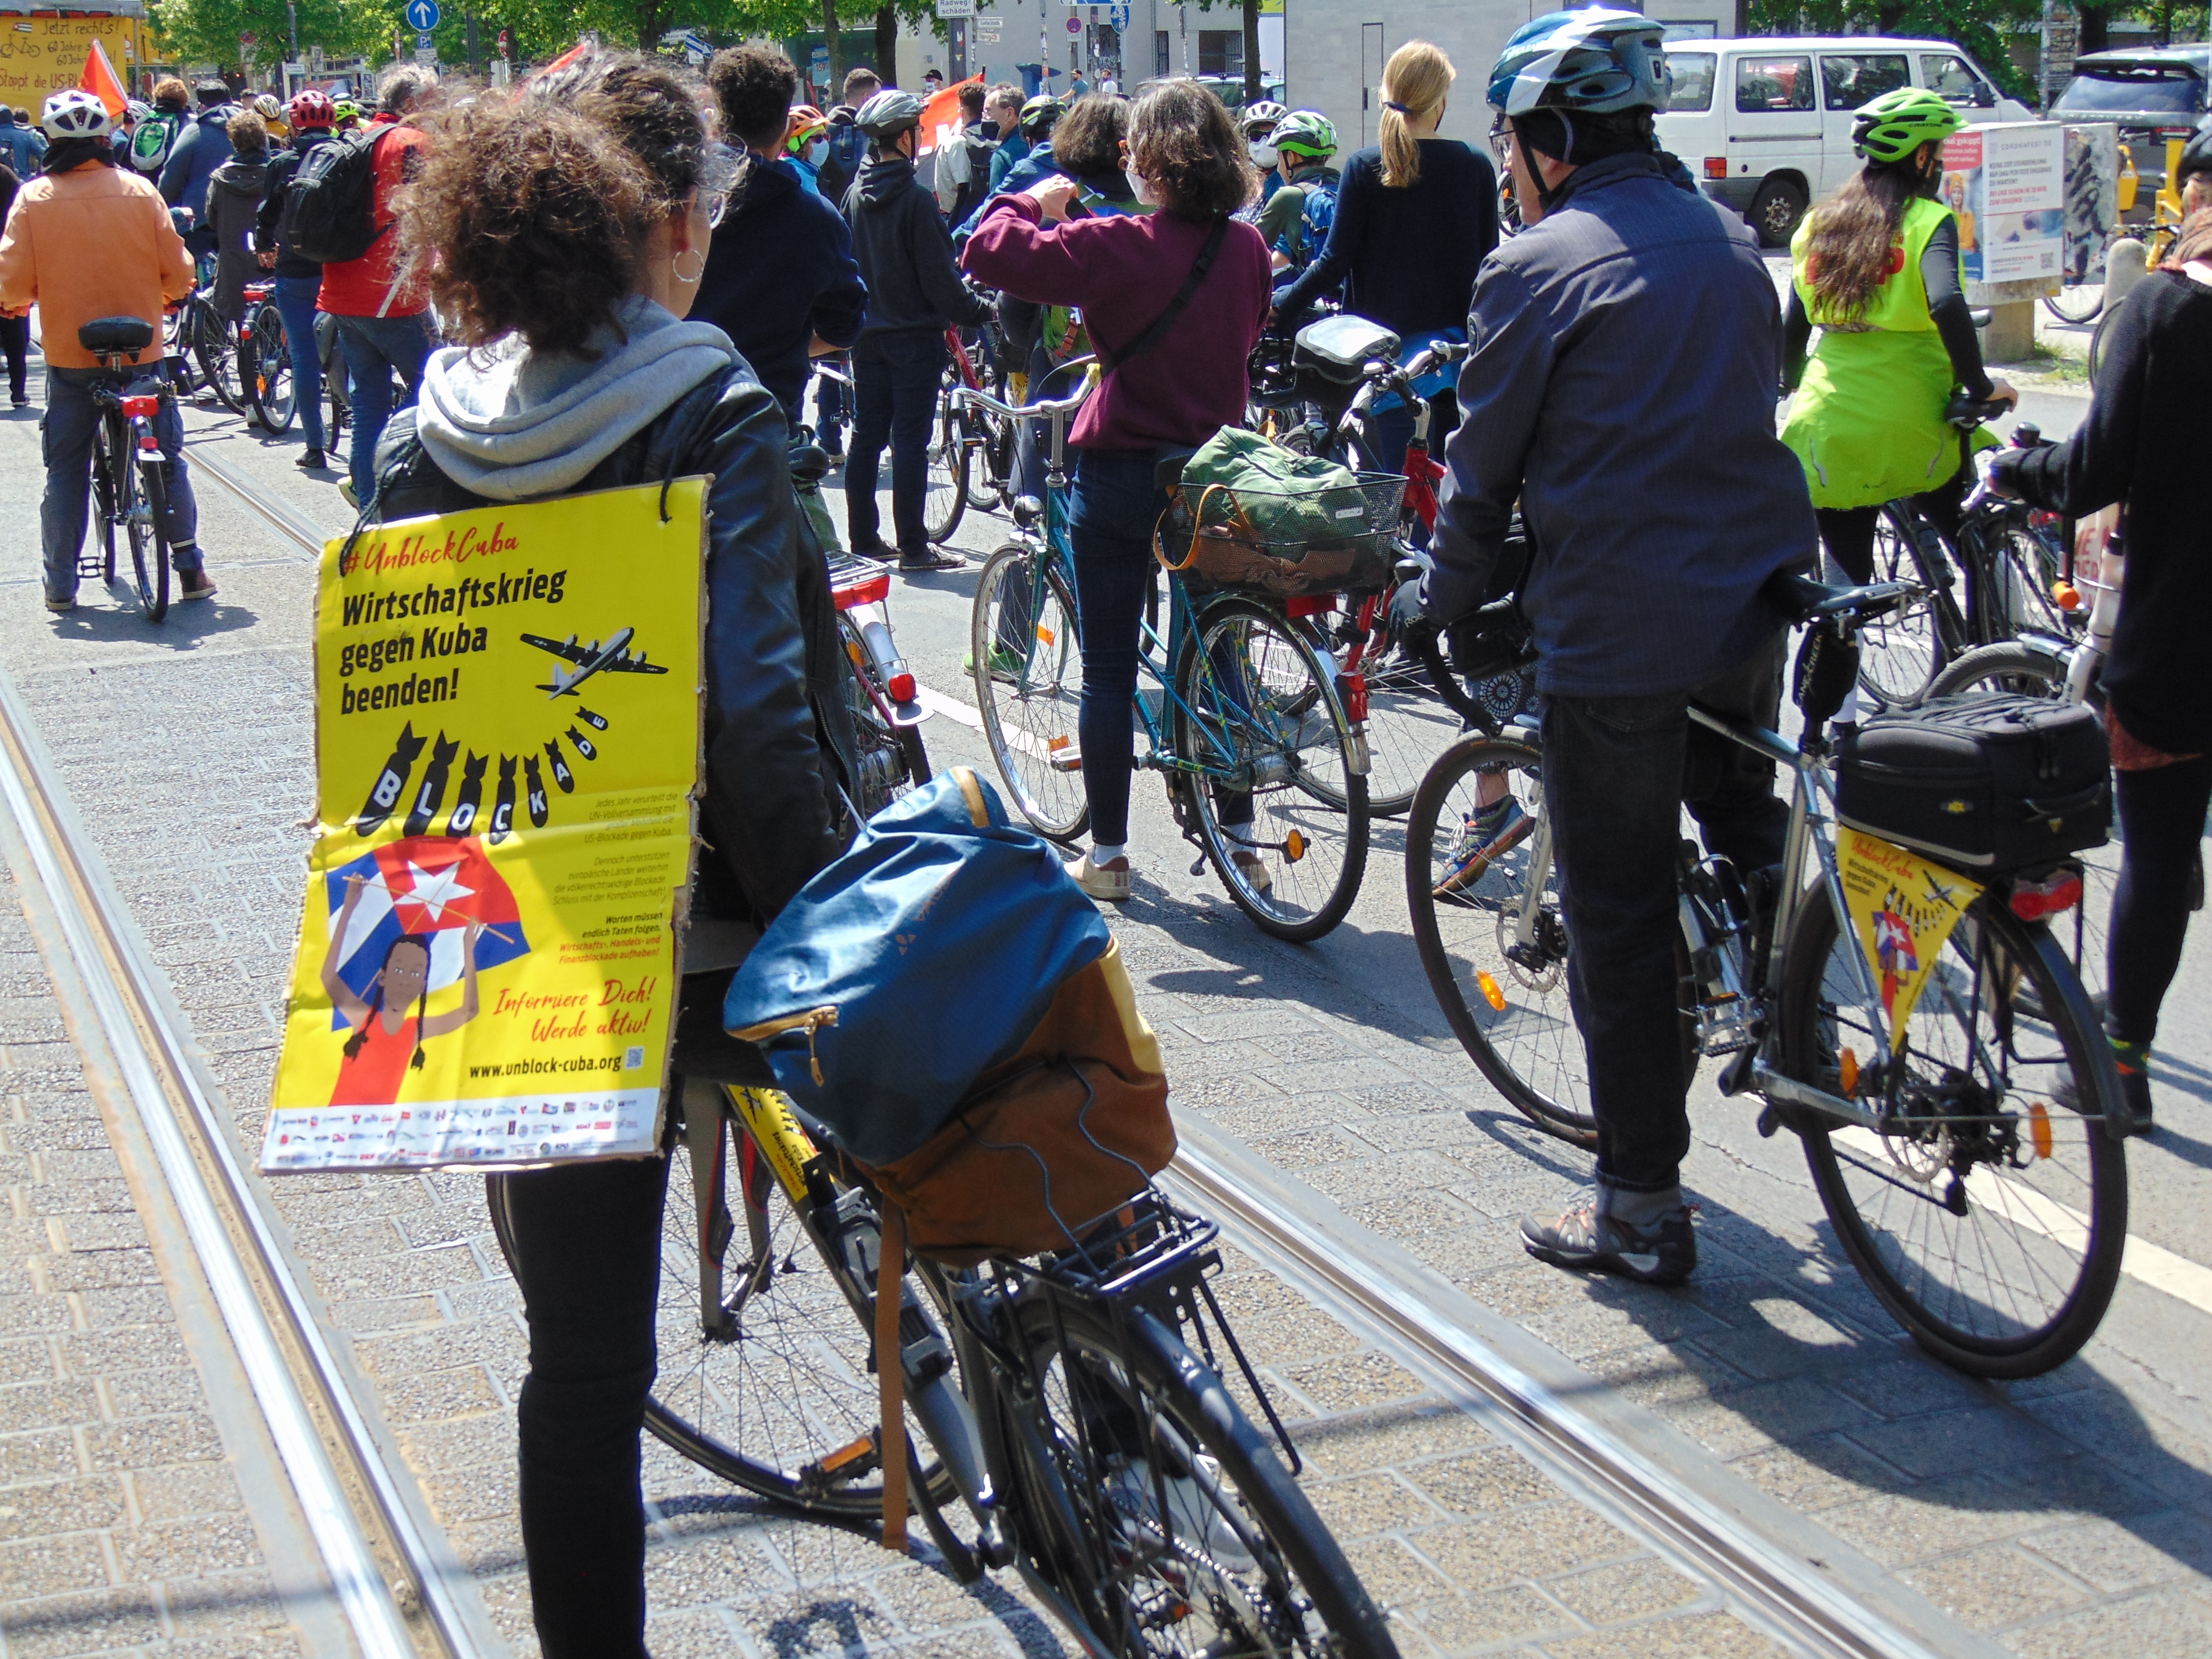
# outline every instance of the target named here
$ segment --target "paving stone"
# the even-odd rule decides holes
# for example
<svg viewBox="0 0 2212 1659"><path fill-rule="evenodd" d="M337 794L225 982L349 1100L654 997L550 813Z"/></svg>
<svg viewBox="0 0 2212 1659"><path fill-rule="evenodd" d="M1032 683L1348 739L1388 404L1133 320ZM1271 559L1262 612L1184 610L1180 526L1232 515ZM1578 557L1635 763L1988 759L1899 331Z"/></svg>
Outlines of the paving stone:
<svg viewBox="0 0 2212 1659"><path fill-rule="evenodd" d="M98 1532L74 1531L21 1540L0 1546L0 1601L13 1602L81 1590L110 1582L104 1542Z"/></svg>
<svg viewBox="0 0 2212 1659"><path fill-rule="evenodd" d="M1574 1614L1593 1625L1607 1625L1649 1617L1707 1599L1709 1592L1662 1561L1645 1559L1601 1566L1589 1571L1547 1578L1543 1588Z"/></svg>
<svg viewBox="0 0 2212 1659"><path fill-rule="evenodd" d="M1885 1461L1917 1476L1934 1476L1972 1470L1988 1471L2018 1463L2053 1458L2063 1454L2063 1447L2049 1431L2031 1419L1986 1412L1942 1412L1860 1431L1856 1437Z"/></svg>
<svg viewBox="0 0 2212 1659"><path fill-rule="evenodd" d="M115 1476L100 1476L39 1485L0 1488L0 1540L40 1536L61 1528L71 1530L104 1528L126 1520L128 1506L122 1482Z"/></svg>
<svg viewBox="0 0 2212 1659"><path fill-rule="evenodd" d="M234 1476L226 1463L198 1462L138 1469L130 1476L140 1515L149 1523L161 1523L189 1517L218 1516L243 1508Z"/></svg>
<svg viewBox="0 0 2212 1659"><path fill-rule="evenodd" d="M2040 1518L2035 1509L2022 1504L2019 1492L1991 1474L1969 1474L1925 1483L1909 1491L1884 1493L1826 1510L1820 1522L1881 1565L1903 1565L1991 1540L2018 1536L2033 1528Z"/></svg>
<svg viewBox="0 0 2212 1659"><path fill-rule="evenodd" d="M1352 1474L1387 1466L1407 1468L1418 1481L1421 1462L1493 1443L1491 1436L1469 1416L1431 1399L1380 1407L1367 1412L1320 1419L1295 1428L1293 1438L1302 1458L1316 1476Z"/></svg>
<svg viewBox="0 0 2212 1659"><path fill-rule="evenodd" d="M1786 1650L1730 1613L1715 1613L1692 1618L1632 1626L1594 1635L1545 1642L1543 1650L1549 1659L1782 1659Z"/></svg>
<svg viewBox="0 0 2212 1659"><path fill-rule="evenodd" d="M136 1587L120 1590L81 1590L66 1595L0 1605L0 1638L4 1638L9 1659L64 1659L64 1656L94 1653L159 1641L164 1632L155 1602L149 1591Z"/></svg>
<svg viewBox="0 0 2212 1659"><path fill-rule="evenodd" d="M52 1430L35 1432L0 1436L0 1486L33 1481L51 1480L79 1474L80 1468L75 1435L69 1430Z"/></svg>
<svg viewBox="0 0 2212 1659"><path fill-rule="evenodd" d="M2205 1571L2203 1528L2195 1517L2169 1511L2125 1525L2105 1518L2091 1518L2032 1533L2019 1540L2021 1548L2104 1594L2118 1595L2175 1580L2203 1576Z"/></svg>
<svg viewBox="0 0 2212 1659"><path fill-rule="evenodd" d="M1862 1407L1810 1378L1798 1378L1733 1389L1701 1401L1684 1401L1662 1408L1668 1419L1724 1460L1773 1442L1788 1442L1833 1431L1863 1429L1873 1420Z"/></svg>
<svg viewBox="0 0 2212 1659"><path fill-rule="evenodd" d="M59 1427L98 1421L103 1414L96 1389L90 1382L71 1381L31 1383L0 1389L0 1433Z"/></svg>
<svg viewBox="0 0 2212 1659"><path fill-rule="evenodd" d="M83 1435L92 1468L125 1470L198 1458L219 1458L224 1454L214 1423L198 1414L137 1419L92 1427Z"/></svg>
<svg viewBox="0 0 2212 1659"><path fill-rule="evenodd" d="M1637 1554L1641 1547L1620 1529L1577 1505L1563 1503L1506 1512L1427 1532L1410 1541L1458 1589L1471 1590L1489 1588L1530 1577Z"/></svg>
<svg viewBox="0 0 2212 1659"><path fill-rule="evenodd" d="M1495 1647L1499 1643L1532 1638L1578 1628L1574 1618L1542 1591L1527 1585L1515 1585L1486 1592L1444 1597L1407 1609L1409 1618L1423 1634L1443 1654L1455 1654Z"/></svg>
<svg viewBox="0 0 2212 1659"><path fill-rule="evenodd" d="M1385 1472L1340 1480L1307 1484L1304 1493L1328 1529L1340 1540L1358 1539L1388 1531L1413 1531L1443 1522L1447 1516L1414 1486Z"/></svg>
<svg viewBox="0 0 2212 1659"><path fill-rule="evenodd" d="M1508 1447L1497 1447L1467 1455L1411 1466L1404 1472L1428 1498L1445 1510L1461 1516L1486 1514L1548 1501L1562 1495L1555 1484L1518 1451Z"/></svg>
<svg viewBox="0 0 2212 1659"><path fill-rule="evenodd" d="M1869 1491L1907 1484L1901 1476L1846 1437L1831 1434L1811 1437L1791 1446L1770 1446L1736 1458L1729 1468L1763 1491L1799 1510L1818 1510L1863 1498Z"/></svg>
<svg viewBox="0 0 2212 1659"><path fill-rule="evenodd" d="M2166 1589L2063 1615L2030 1628L2007 1633L2004 1644L2026 1659L2144 1659L2152 1655L2200 1655L2212 1650L2212 1607L2201 1596Z"/></svg>
<svg viewBox="0 0 2212 1659"><path fill-rule="evenodd" d="M1419 1557L1402 1540L1383 1537L1346 1545L1344 1553L1359 1581L1377 1605L1394 1607L1427 1603L1452 1586L1449 1577L1434 1565Z"/></svg>
<svg viewBox="0 0 2212 1659"><path fill-rule="evenodd" d="M1396 1361L1378 1352L1368 1351L1285 1370L1280 1374L1325 1412L1341 1412L1417 1396L1425 1391L1421 1382Z"/></svg>

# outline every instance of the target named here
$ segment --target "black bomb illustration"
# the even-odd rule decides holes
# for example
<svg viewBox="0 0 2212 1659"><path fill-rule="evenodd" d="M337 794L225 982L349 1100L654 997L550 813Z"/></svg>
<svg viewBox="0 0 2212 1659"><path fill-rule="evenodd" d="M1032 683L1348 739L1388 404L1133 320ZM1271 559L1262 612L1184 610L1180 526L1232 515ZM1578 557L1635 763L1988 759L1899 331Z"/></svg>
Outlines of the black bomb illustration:
<svg viewBox="0 0 2212 1659"><path fill-rule="evenodd" d="M459 741L449 741L441 729L432 751L432 760L424 775L402 832L410 838L425 834L441 805L451 766L461 751Z"/></svg>
<svg viewBox="0 0 2212 1659"><path fill-rule="evenodd" d="M594 761L598 757L598 751L592 741L579 732L574 725L571 725L563 735L583 759Z"/></svg>
<svg viewBox="0 0 2212 1659"><path fill-rule="evenodd" d="M533 827L544 828L549 818L549 804L538 760L535 757L528 757L524 762L526 792L527 811Z"/></svg>
<svg viewBox="0 0 2212 1659"><path fill-rule="evenodd" d="M580 705L574 712L584 722L602 733L609 729L609 722L606 717Z"/></svg>
<svg viewBox="0 0 2212 1659"><path fill-rule="evenodd" d="M544 747L551 766L556 781L563 793L573 793L574 787L574 778L562 754L557 738L545 743Z"/></svg>
<svg viewBox="0 0 2212 1659"><path fill-rule="evenodd" d="M411 721L406 724L354 822L355 832L364 838L373 834L387 819L402 798L414 763L428 740L412 732Z"/></svg>
<svg viewBox="0 0 2212 1659"><path fill-rule="evenodd" d="M489 839L494 845L504 842L512 832L514 811L516 799L516 757L502 755L499 757L500 764L499 781Z"/></svg>
<svg viewBox="0 0 2212 1659"><path fill-rule="evenodd" d="M471 833L479 812L484 776L491 757L470 751L465 758L463 781L444 833L450 836L465 836Z"/></svg>

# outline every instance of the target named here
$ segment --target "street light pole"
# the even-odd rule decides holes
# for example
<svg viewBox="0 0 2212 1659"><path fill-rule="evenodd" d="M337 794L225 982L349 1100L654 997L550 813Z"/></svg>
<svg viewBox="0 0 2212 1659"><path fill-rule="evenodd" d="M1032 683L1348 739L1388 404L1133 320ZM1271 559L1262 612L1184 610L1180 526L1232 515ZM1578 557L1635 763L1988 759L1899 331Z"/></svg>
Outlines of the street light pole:
<svg viewBox="0 0 2212 1659"><path fill-rule="evenodd" d="M290 59L295 62L300 61L300 54L296 14L296 0L287 0L288 20Z"/></svg>

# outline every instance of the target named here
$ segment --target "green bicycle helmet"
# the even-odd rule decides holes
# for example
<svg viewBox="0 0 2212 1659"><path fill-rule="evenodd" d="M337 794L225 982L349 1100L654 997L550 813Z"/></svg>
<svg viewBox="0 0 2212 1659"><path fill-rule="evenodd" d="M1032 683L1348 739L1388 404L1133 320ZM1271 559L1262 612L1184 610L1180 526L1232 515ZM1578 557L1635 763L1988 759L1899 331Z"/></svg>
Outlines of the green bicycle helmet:
<svg viewBox="0 0 2212 1659"><path fill-rule="evenodd" d="M1855 153L1875 163L1892 165L1905 161L1923 143L1941 142L1965 125L1960 112L1935 91L1917 88L1902 88L1879 96L1856 112L1851 130Z"/></svg>
<svg viewBox="0 0 2212 1659"><path fill-rule="evenodd" d="M1278 149L1310 159L1326 157L1335 153L1339 144L1334 126L1327 118L1311 110L1297 110L1287 114L1275 126L1268 141Z"/></svg>
<svg viewBox="0 0 2212 1659"><path fill-rule="evenodd" d="M1059 98L1048 94L1042 94L1029 99L1020 108L1017 125L1023 136L1034 137L1050 131L1066 110L1066 104Z"/></svg>

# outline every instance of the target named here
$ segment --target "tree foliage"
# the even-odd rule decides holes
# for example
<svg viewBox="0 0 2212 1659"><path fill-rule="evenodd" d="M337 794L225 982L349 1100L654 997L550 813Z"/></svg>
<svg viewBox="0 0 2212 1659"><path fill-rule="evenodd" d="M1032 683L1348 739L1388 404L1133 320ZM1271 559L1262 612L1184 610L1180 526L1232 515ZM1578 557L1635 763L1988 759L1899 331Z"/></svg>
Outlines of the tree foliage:
<svg viewBox="0 0 2212 1659"><path fill-rule="evenodd" d="M1747 24L1753 33L1875 33L1886 35L1946 40L1965 47L2008 94L2032 99L2035 92L2029 78L2014 68L2007 44L2014 25L2041 18L2041 0L1751 0L1747 9Z"/></svg>

